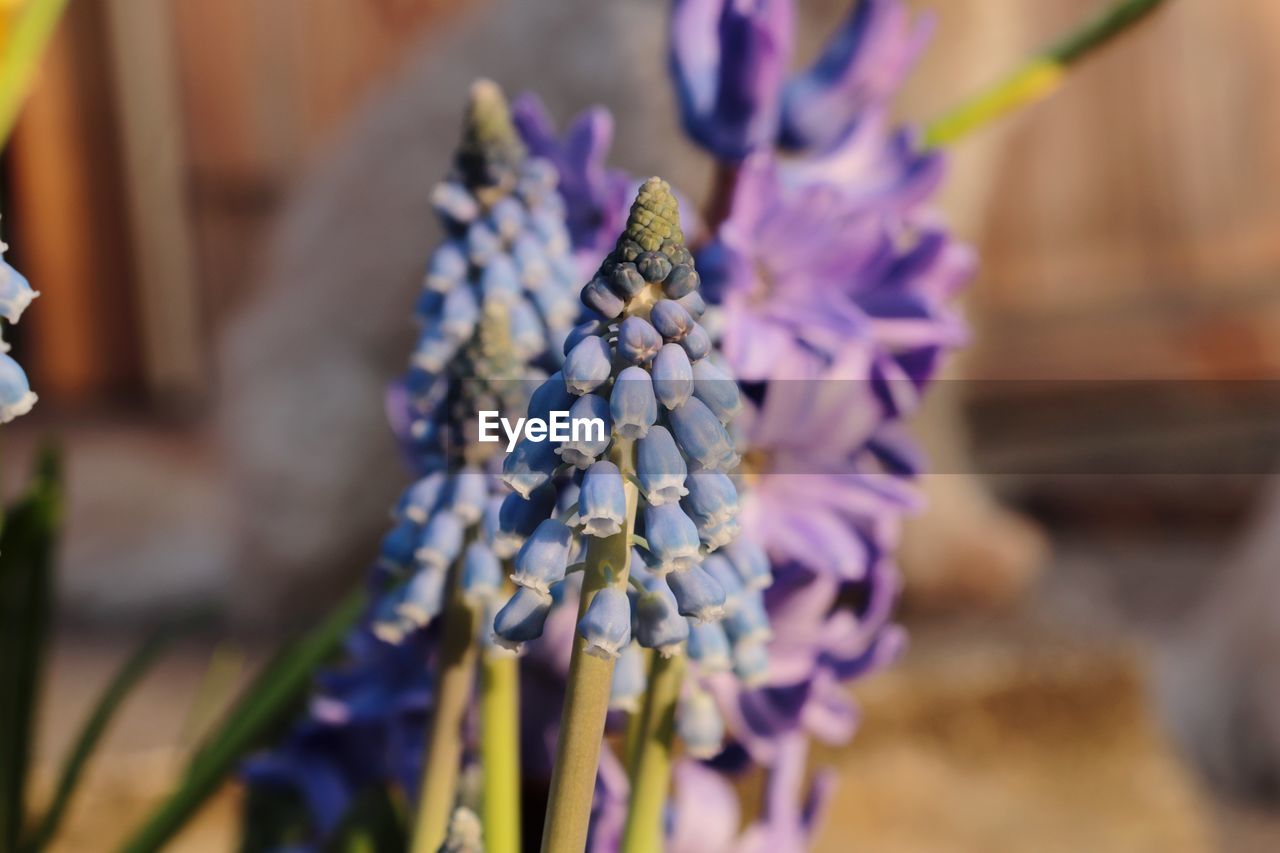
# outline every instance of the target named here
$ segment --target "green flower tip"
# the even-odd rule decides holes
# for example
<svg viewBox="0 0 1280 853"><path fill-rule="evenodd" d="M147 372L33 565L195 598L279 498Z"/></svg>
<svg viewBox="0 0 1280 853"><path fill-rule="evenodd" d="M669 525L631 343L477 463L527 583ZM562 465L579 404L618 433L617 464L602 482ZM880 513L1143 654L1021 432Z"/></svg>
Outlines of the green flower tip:
<svg viewBox="0 0 1280 853"><path fill-rule="evenodd" d="M656 251L666 248L683 245L684 236L681 230L678 205L667 181L655 176L647 180L641 187L631 208L627 224L619 243L628 240L636 242L645 251Z"/></svg>
<svg viewBox="0 0 1280 853"><path fill-rule="evenodd" d="M526 152L513 124L508 103L500 87L491 80L479 79L473 83L470 89L462 140L458 149L456 163L465 181L472 189L508 184L514 181L517 169L524 159Z"/></svg>

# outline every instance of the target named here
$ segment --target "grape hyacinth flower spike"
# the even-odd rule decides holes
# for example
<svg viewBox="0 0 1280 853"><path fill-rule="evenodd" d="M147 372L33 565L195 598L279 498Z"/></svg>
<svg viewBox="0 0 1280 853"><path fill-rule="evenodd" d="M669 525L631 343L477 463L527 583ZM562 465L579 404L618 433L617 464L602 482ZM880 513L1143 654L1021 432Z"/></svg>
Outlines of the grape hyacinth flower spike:
<svg viewBox="0 0 1280 853"><path fill-rule="evenodd" d="M660 838L661 810L666 794L671 728L657 721L674 713L684 674L683 645L690 632L685 614L710 622L723 616L724 589L699 566L706 554L730 542L737 512L736 492L727 474L739 463L727 426L738 406L735 381L721 368L697 367L711 358L710 337L698 321L705 306L698 294L700 280L681 232L677 204L666 182L654 177L641 186L621 237L582 291L582 302L594 315L568 336L562 369L548 379L534 397L568 399L571 412L589 413L607 427L607 441L554 443L525 437L504 460L504 478L526 507L540 490L555 489L569 471L578 470L577 504L555 519L545 498L533 538L555 539L556 548L539 549L536 567L519 566L513 578L521 588L499 615L495 630L500 640L513 645L527 639L530 620L514 618L530 609L529 596L553 589L569 569L570 549L562 546L568 528L587 541L581 599L544 839L548 849L579 849L584 845L615 661L636 643L660 652L653 656L642 708L636 771L647 783L637 786L626 831L651 841ZM704 476L715 481L696 488L698 499L686 507L690 479Z"/></svg>
<svg viewBox="0 0 1280 853"><path fill-rule="evenodd" d="M37 401L37 395L31 391L28 378L22 366L8 354L9 346L0 336L0 424L7 423L31 410ZM26 308L39 293L33 290L26 278L2 258L8 246L0 241L0 315L11 324L16 324Z"/></svg>

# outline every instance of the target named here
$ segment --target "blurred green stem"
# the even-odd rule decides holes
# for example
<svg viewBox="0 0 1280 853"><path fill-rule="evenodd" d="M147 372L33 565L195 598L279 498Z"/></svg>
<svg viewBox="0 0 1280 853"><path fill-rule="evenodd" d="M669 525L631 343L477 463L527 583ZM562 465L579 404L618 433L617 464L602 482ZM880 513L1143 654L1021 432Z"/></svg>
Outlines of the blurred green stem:
<svg viewBox="0 0 1280 853"><path fill-rule="evenodd" d="M1033 56L1001 81L970 98L926 125L923 137L924 147L935 148L948 145L1016 110L1045 99L1059 88L1069 68L1143 20L1163 4L1166 0L1118 0L1098 15Z"/></svg>
<svg viewBox="0 0 1280 853"><path fill-rule="evenodd" d="M663 810L670 785L676 709L685 669L685 655L677 654L667 657L655 653L652 658L637 742L630 770L631 786L629 805L621 850L625 853L652 853L663 849Z"/></svg>
<svg viewBox="0 0 1280 853"><path fill-rule="evenodd" d="M585 850L591 810L609 700L614 661L587 654L584 640L575 632L541 849L545 853L569 853ZM626 521L621 532L610 537L590 538L579 608L579 619L597 592L610 585L626 589L630 560L630 538L633 534L639 494L630 477L634 472L633 443L616 438L609 457L622 473L627 506Z"/></svg>
<svg viewBox="0 0 1280 853"><path fill-rule="evenodd" d="M519 853L521 820L520 803L519 682L518 658L513 654L497 649L482 653L480 694L481 738L480 747L483 782L482 819L486 853Z"/></svg>
<svg viewBox="0 0 1280 853"><path fill-rule="evenodd" d="M412 845L412 853L436 853L446 839L450 818L454 809L462 751L462 725L472 694L477 659L476 614L463 598L459 582L462 564L458 560L449 571L446 606L443 616L443 639L433 713L429 726Z"/></svg>

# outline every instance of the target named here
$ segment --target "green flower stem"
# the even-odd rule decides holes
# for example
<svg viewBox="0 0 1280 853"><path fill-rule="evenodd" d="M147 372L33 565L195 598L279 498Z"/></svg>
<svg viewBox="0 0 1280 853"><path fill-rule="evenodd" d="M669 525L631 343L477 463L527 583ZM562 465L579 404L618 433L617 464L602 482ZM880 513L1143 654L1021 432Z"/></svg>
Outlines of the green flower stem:
<svg viewBox="0 0 1280 853"><path fill-rule="evenodd" d="M641 709L629 714L623 742L623 753L624 765L630 781L634 782L634 773L638 758L638 750L641 740L643 729L643 714ZM655 653L649 649L641 648L644 670L649 671L652 665L651 658Z"/></svg>
<svg viewBox="0 0 1280 853"><path fill-rule="evenodd" d="M518 853L520 844L521 809L520 805L519 722L519 683L518 657L500 650L490 650L481 655L480 674L481 761L483 780L482 820L486 850L490 853Z"/></svg>
<svg viewBox="0 0 1280 853"><path fill-rule="evenodd" d="M663 849L663 811L670 784L676 708L685 670L685 655L678 654L667 657L656 653L652 658L644 705L641 715L639 740L635 747L630 770L631 788L628 813L621 848L624 853L654 853Z"/></svg>
<svg viewBox="0 0 1280 853"><path fill-rule="evenodd" d="M935 148L950 144L1016 110L1046 98L1060 87L1070 66L1085 58L1144 19L1166 0L1118 0L1099 14L1035 55L998 83L968 99L927 125L923 137L924 147Z"/></svg>
<svg viewBox="0 0 1280 853"><path fill-rule="evenodd" d="M614 666L614 661L586 654L584 640L575 633L541 850L545 853L568 853L585 849ZM609 537L590 539L579 610L580 618L596 593L607 586L626 588L630 559L630 538L633 532L638 503L638 491L626 476L634 472L633 442L616 438L609 457L622 473L627 510L623 531Z"/></svg>
<svg viewBox="0 0 1280 853"><path fill-rule="evenodd" d="M436 853L446 839L450 819L454 809L462 750L462 726L474 685L478 645L475 641L476 615L463 599L459 583L461 565L459 560L451 567L447 581L447 601L443 615L442 654L438 672L434 712L428 726L427 743L411 850L415 853Z"/></svg>
<svg viewBox="0 0 1280 853"><path fill-rule="evenodd" d="M31 0L18 13L9 32L0 32L4 42L0 60L0 149L7 142L35 74L41 56L54 33L68 0Z"/></svg>

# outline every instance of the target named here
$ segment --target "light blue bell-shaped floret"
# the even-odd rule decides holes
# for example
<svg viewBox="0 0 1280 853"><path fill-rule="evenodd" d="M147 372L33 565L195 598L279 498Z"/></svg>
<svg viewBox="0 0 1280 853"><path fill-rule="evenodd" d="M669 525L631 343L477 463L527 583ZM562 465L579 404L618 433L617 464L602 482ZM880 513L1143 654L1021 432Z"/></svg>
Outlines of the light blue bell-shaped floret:
<svg viewBox="0 0 1280 853"><path fill-rule="evenodd" d="M686 571L699 564L699 538L695 524L681 509L677 502L661 505L650 505L645 508L645 535L654 564L650 566L658 574Z"/></svg>
<svg viewBox="0 0 1280 853"><path fill-rule="evenodd" d="M616 659L631 640L631 617L630 604L626 593L614 586L606 586L594 595L577 625L578 634L585 640L584 650L587 654L606 659Z"/></svg>
<svg viewBox="0 0 1280 853"><path fill-rule="evenodd" d="M481 533L485 542L492 548L501 531L501 508L505 499L506 495L492 495L487 498L481 521ZM510 552L514 553L516 548Z"/></svg>
<svg viewBox="0 0 1280 853"><path fill-rule="evenodd" d="M728 424L741 413L743 405L738 384L729 374L714 364L711 359L703 359L693 365L694 394L700 400L715 414L722 424Z"/></svg>
<svg viewBox="0 0 1280 853"><path fill-rule="evenodd" d="M443 607L446 572L432 568L423 568L418 571L404 587L404 595L397 607L397 611L407 622L416 627L424 627L441 612Z"/></svg>
<svg viewBox="0 0 1280 853"><path fill-rule="evenodd" d="M734 482L723 472L704 469L698 469L688 473L684 481L688 492L681 502L684 509L699 525L716 525L737 517L740 508L739 499Z"/></svg>
<svg viewBox="0 0 1280 853"><path fill-rule="evenodd" d="M411 356L412 364L419 369L432 373L440 373L454 356L458 348L458 341L447 334L444 330L442 322L436 321L427 324L420 334L414 351Z"/></svg>
<svg viewBox="0 0 1280 853"><path fill-rule="evenodd" d="M615 379L610 398L610 410L615 430L621 438L630 440L643 439L657 420L657 402L651 378L648 372L636 365L622 370Z"/></svg>
<svg viewBox="0 0 1280 853"><path fill-rule="evenodd" d="M489 213L489 220L492 228L499 237L508 243L514 241L524 228L525 216L523 207L516 198L509 196L499 200L494 204Z"/></svg>
<svg viewBox="0 0 1280 853"><path fill-rule="evenodd" d="M691 397L680 406L670 412L668 418L677 443L686 456L703 468L722 471L732 470L741 461L734 448L731 437L714 413L699 398Z"/></svg>
<svg viewBox="0 0 1280 853"><path fill-rule="evenodd" d="M566 288L557 286L553 287L544 287L531 292L531 296L548 328L552 330L557 330L557 334L567 335L570 326L580 314L580 308L571 291ZM565 352L561 347L565 341L559 340L556 347L551 347L551 351L558 354Z"/></svg>
<svg viewBox="0 0 1280 853"><path fill-rule="evenodd" d="M731 610L746 593L746 588L729 559L721 554L710 554L704 558L701 565L702 569L715 579L725 593L725 610Z"/></svg>
<svg viewBox="0 0 1280 853"><path fill-rule="evenodd" d="M644 252L638 256L635 262L635 267L647 283L659 283L666 279L672 270L671 260L661 252Z"/></svg>
<svg viewBox="0 0 1280 853"><path fill-rule="evenodd" d="M530 291L536 291L548 283L552 275L552 271L540 241L531 233L524 233L517 237L513 244L511 253L519 273L522 285Z"/></svg>
<svg viewBox="0 0 1280 853"><path fill-rule="evenodd" d="M695 520L704 549L709 553L717 550L727 545L736 539L741 531L741 526L737 518L730 518L718 523L710 524L705 523L700 520Z"/></svg>
<svg viewBox="0 0 1280 853"><path fill-rule="evenodd" d="M538 312L528 298L518 298L510 305L509 320L510 341L516 357L522 360L531 360L547 349L547 334Z"/></svg>
<svg viewBox="0 0 1280 853"><path fill-rule="evenodd" d="M419 525L408 519L401 519L389 532L384 535L380 543L378 564L383 569L394 572L407 571L413 563L420 533Z"/></svg>
<svg viewBox="0 0 1280 853"><path fill-rule="evenodd" d="M549 206L534 213L530 218L530 226L542 241L547 252L553 255L569 252L570 247L569 236L564 224L562 212L554 206Z"/></svg>
<svg viewBox="0 0 1280 853"><path fill-rule="evenodd" d="M600 337L589 337L580 342L569 352L561 369L567 389L572 393L580 395L592 392L608 381L611 373L611 354L609 345L605 339Z"/></svg>
<svg viewBox="0 0 1280 853"><path fill-rule="evenodd" d="M684 404L694 392L692 366L686 353L679 344L665 344L654 359L652 367L653 383L657 398L667 410L674 409Z"/></svg>
<svg viewBox="0 0 1280 853"><path fill-rule="evenodd" d="M575 509L579 501L580 487L575 480L579 478L581 474L562 483L554 484L556 486L557 496L553 513L556 517L564 519L569 517Z"/></svg>
<svg viewBox="0 0 1280 853"><path fill-rule="evenodd" d="M609 278L612 291L628 301L646 287L646 282L633 263L621 263L616 266L611 273Z"/></svg>
<svg viewBox="0 0 1280 853"><path fill-rule="evenodd" d="M502 477L504 482L523 497L527 497L537 488L549 482L562 461L556 450L556 443L549 441L532 441L526 438L519 441L513 450L504 458Z"/></svg>
<svg viewBox="0 0 1280 853"><path fill-rule="evenodd" d="M705 328L699 324L695 324L688 334L681 340L680 345L686 352L691 362L696 362L707 357L711 350L712 346L710 338Z"/></svg>
<svg viewBox="0 0 1280 853"><path fill-rule="evenodd" d="M535 388L530 396L526 416L531 420L536 418L549 422L553 411L566 411L571 408L577 397L569 392L566 386L562 371L556 371Z"/></svg>
<svg viewBox="0 0 1280 853"><path fill-rule="evenodd" d="M609 705L610 709L633 713L639 710L640 700L646 690L646 674L644 668L644 655L634 643L627 646L621 653L615 665L612 678Z"/></svg>
<svg viewBox="0 0 1280 853"><path fill-rule="evenodd" d="M472 524L480 520L489 496L489 477L485 472L474 466L465 466L449 478L448 503L449 509L466 524Z"/></svg>
<svg viewBox="0 0 1280 853"><path fill-rule="evenodd" d="M740 537L723 548L721 552L729 561L736 573L747 589L764 589L772 584L773 578L770 561L764 549L758 544L745 537Z"/></svg>
<svg viewBox="0 0 1280 853"><path fill-rule="evenodd" d="M631 316L624 319L619 327L616 348L619 355L628 362L638 365L647 363L655 357L663 346L662 337L647 320L637 316Z"/></svg>
<svg viewBox="0 0 1280 853"><path fill-rule="evenodd" d="M446 475L441 471L426 475L410 485L403 493L396 507L396 515L419 524L424 524L438 505L447 483Z"/></svg>
<svg viewBox="0 0 1280 853"><path fill-rule="evenodd" d="M460 591L465 601L472 606L479 606L490 600L500 598L502 593L502 568L499 560L487 544L477 541L468 545L464 553L459 580Z"/></svg>
<svg viewBox="0 0 1280 853"><path fill-rule="evenodd" d="M719 620L724 614L724 607L726 600L726 593L716 579L699 566L695 565L684 571L671 572L666 575L666 582L675 597L680 615L697 622L710 622Z"/></svg>
<svg viewBox="0 0 1280 853"><path fill-rule="evenodd" d="M399 605L406 593L406 583L388 592L377 602L370 620L369 628L372 634L382 642L394 645L400 644L415 627L408 623L398 611Z"/></svg>
<svg viewBox="0 0 1280 853"><path fill-rule="evenodd" d="M528 199L545 199L549 202L560 202L558 194L554 193L559 181L559 174L554 164L542 157L529 157L521 167L517 190Z"/></svg>
<svg viewBox="0 0 1280 853"><path fill-rule="evenodd" d="M603 336L607 330L607 326L603 321L592 319L575 325L570 331L565 339L563 352L566 356L580 343L587 338Z"/></svg>
<svg viewBox="0 0 1280 853"><path fill-rule="evenodd" d="M568 561L572 532L564 523L556 519L546 519L540 523L517 554L511 579L515 584L547 593L551 585L564 578Z"/></svg>
<svg viewBox="0 0 1280 853"><path fill-rule="evenodd" d="M762 594L759 590L744 590L726 609L724 620L726 632L734 644L753 641L766 642L773 636Z"/></svg>
<svg viewBox="0 0 1280 853"><path fill-rule="evenodd" d="M687 336L696 322L682 305L672 300L663 299L655 303L651 310L650 321L657 332L668 342L677 343Z"/></svg>
<svg viewBox="0 0 1280 853"><path fill-rule="evenodd" d="M578 283L582 278L573 254L567 251L556 254L548 255L555 279L573 293L573 297L577 296ZM575 297L574 302L575 306L579 305Z"/></svg>
<svg viewBox="0 0 1280 853"><path fill-rule="evenodd" d="M456 181L445 181L439 183L432 189L431 204L438 213L457 224L464 225L474 220L479 213L479 206L477 201L464 185Z"/></svg>
<svg viewBox="0 0 1280 853"><path fill-rule="evenodd" d="M506 559L515 555L542 521L548 518L554 508L556 500L556 489L548 484L532 491L528 497L516 493L508 494L502 501L498 514L496 533L490 541L491 548L500 559Z"/></svg>
<svg viewBox="0 0 1280 853"><path fill-rule="evenodd" d="M18 323L26 308L39 293L34 291L25 277L5 261L0 260L0 314L10 323Z"/></svg>
<svg viewBox="0 0 1280 853"><path fill-rule="evenodd" d="M477 220L468 227L466 234L466 245L468 258L471 264L480 267L485 267L493 260L501 255L503 246L500 238L489 224L483 220Z"/></svg>
<svg viewBox="0 0 1280 853"><path fill-rule="evenodd" d="M623 481L619 469L611 462L603 460L594 463L585 471L578 499L578 511L582 533L588 536L603 537L615 535L621 532L626 520L626 498Z"/></svg>
<svg viewBox="0 0 1280 853"><path fill-rule="evenodd" d="M611 437L611 419L609 403L603 397L593 394L586 394L576 400L569 410L569 440L561 443L556 451L563 461L580 469L586 469L608 448Z"/></svg>
<svg viewBox="0 0 1280 853"><path fill-rule="evenodd" d="M606 319L616 318L622 313L625 307L625 302L623 298L614 293L606 279L598 275L588 282L583 288L580 295L581 302L587 307Z"/></svg>
<svg viewBox="0 0 1280 853"><path fill-rule="evenodd" d="M461 551L465 530L465 524L458 516L446 509L434 513L423 528L415 554L415 559L423 568L433 568L443 571L448 567Z"/></svg>
<svg viewBox="0 0 1280 853"><path fill-rule="evenodd" d="M680 615L677 600L669 587L659 579L646 571L640 570L647 578L643 583L644 589L635 593L633 628L636 639L642 646L656 650L666 658L681 651L681 644L689 637L689 622Z"/></svg>
<svg viewBox="0 0 1280 853"><path fill-rule="evenodd" d="M690 265L680 265L673 268L662 284L664 294L670 299L678 299L698 290L700 282L700 277L694 268Z"/></svg>
<svg viewBox="0 0 1280 853"><path fill-rule="evenodd" d="M424 285L428 290L439 293L445 293L464 283L469 272L469 262L465 246L457 241L449 241L439 246L432 254L428 262Z"/></svg>
<svg viewBox="0 0 1280 853"><path fill-rule="evenodd" d="M726 672L732 669L732 647L720 621L703 623L690 622L687 648L690 659L696 662L703 672Z"/></svg>
<svg viewBox="0 0 1280 853"><path fill-rule="evenodd" d="M712 758L722 751L725 732L725 723L714 699L707 691L690 682L689 687L682 696L676 716L677 732L685 746L687 754L696 759L705 760Z"/></svg>
<svg viewBox="0 0 1280 853"><path fill-rule="evenodd" d="M440 325L442 329L441 316L444 304L444 297L442 293L424 289L417 296L414 306L414 316L421 326L425 327L435 323Z"/></svg>
<svg viewBox="0 0 1280 853"><path fill-rule="evenodd" d="M706 304L701 294L696 291L674 301L684 308L695 321L700 319L704 314L706 310Z"/></svg>
<svg viewBox="0 0 1280 853"><path fill-rule="evenodd" d="M636 477L646 501L653 507L676 503L689 492L685 484L687 472L686 462L669 431L661 426L652 426L645 437L636 442Z"/></svg>
<svg viewBox="0 0 1280 853"><path fill-rule="evenodd" d="M747 687L760 687L766 682L768 673L768 654L766 643L760 640L735 643L732 649L733 671L739 680Z"/></svg>
<svg viewBox="0 0 1280 853"><path fill-rule="evenodd" d="M486 266L480 276L480 290L482 299L487 300L491 299L504 304L510 304L520 297L522 293L518 272L512 260L505 255L495 255Z"/></svg>
<svg viewBox="0 0 1280 853"><path fill-rule="evenodd" d="M500 646L517 652L523 643L542 636L545 621L553 603L552 597L547 592L521 586L495 615L493 621L493 639Z"/></svg>

